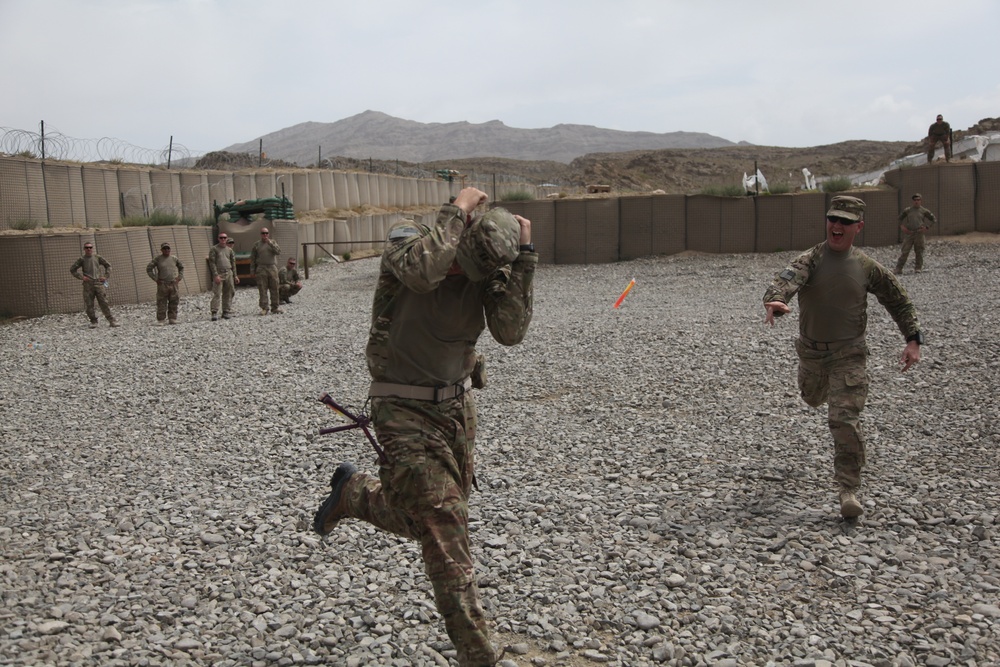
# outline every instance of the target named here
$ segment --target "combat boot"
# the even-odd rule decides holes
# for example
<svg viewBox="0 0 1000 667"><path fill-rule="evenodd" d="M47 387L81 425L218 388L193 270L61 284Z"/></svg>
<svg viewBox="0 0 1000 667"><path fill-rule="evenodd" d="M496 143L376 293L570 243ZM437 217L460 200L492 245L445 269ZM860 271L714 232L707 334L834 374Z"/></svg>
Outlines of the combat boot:
<svg viewBox="0 0 1000 667"><path fill-rule="evenodd" d="M331 493L316 512L313 525L314 531L320 535L324 536L330 533L335 527L337 523L347 515L346 505L343 501L343 491L350 477L357 472L357 468L353 464L345 462L340 464L331 478Z"/></svg>
<svg viewBox="0 0 1000 667"><path fill-rule="evenodd" d="M840 511L843 518L850 519L856 518L863 514L863 509L854 492L845 488L839 493L840 507Z"/></svg>
<svg viewBox="0 0 1000 667"><path fill-rule="evenodd" d="M213 312L211 315L211 321L216 321L218 320L218 316L217 313Z"/></svg>

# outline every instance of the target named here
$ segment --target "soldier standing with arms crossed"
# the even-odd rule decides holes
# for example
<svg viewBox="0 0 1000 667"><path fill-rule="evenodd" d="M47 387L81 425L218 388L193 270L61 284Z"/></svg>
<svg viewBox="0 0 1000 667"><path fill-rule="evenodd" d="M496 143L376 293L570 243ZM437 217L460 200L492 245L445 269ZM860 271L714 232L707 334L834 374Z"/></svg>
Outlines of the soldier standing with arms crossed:
<svg viewBox="0 0 1000 667"><path fill-rule="evenodd" d="M98 322L94 305L95 298L110 327L119 327L118 321L112 315L107 298L106 288L111 272L111 265L102 257L94 253L94 246L92 242L84 242L84 255L75 261L71 267L70 272L74 277L83 282L83 296L86 313L90 321L90 328L96 328Z"/></svg>
<svg viewBox="0 0 1000 667"><path fill-rule="evenodd" d="M146 268L147 275L157 283L156 315L157 321L162 324L169 316L169 324L174 326L177 322L177 313L179 302L178 286L183 277L184 266L176 257L171 256L171 246L164 242L161 246L161 255L153 258Z"/></svg>
<svg viewBox="0 0 1000 667"><path fill-rule="evenodd" d="M254 244L251 253L251 277L255 279L259 293L259 299L260 315L268 315L268 296L270 293L270 310L272 314L281 313L279 305L279 291L277 259L281 251L277 243L271 240L268 228L262 228L260 232L261 239Z"/></svg>
<svg viewBox="0 0 1000 667"><path fill-rule="evenodd" d="M533 277L538 258L531 243L530 221L498 208L473 221L470 213L486 199L486 194L472 187L463 189L452 204L443 204L433 227L405 220L389 231L373 303L372 321L366 355L373 381L369 391L373 423L386 456L377 478L360 472L350 463L341 463L331 479L331 493L315 515L314 529L323 536L330 533L341 518L359 518L380 529L421 542L425 571L432 584L435 600L462 667L491 667L496 661L477 587L468 529L468 501L473 481L476 408L470 388L485 386L485 372L474 346L486 325L497 342L512 347L524 338L532 316Z"/></svg>
<svg viewBox="0 0 1000 667"><path fill-rule="evenodd" d="M913 205L904 209L899 216L900 223L900 229L904 234L900 253L894 272L897 276L902 274L911 249L915 250L915 269L919 274L923 269L923 264L925 245L925 233L936 220L935 216L927 209L922 206L922 196L918 192L912 196Z"/></svg>
<svg viewBox="0 0 1000 667"><path fill-rule="evenodd" d="M213 295L210 306L212 321L217 321L221 297L222 314L223 320L231 317L232 302L234 294L234 285L240 283L236 272L235 257L234 251L227 234L221 232L218 237L218 243L210 249L209 258L209 266L213 281L212 290Z"/></svg>
<svg viewBox="0 0 1000 667"><path fill-rule="evenodd" d="M800 336L795 345L799 360L798 383L802 399L813 408L828 402L828 423L835 445L834 469L839 488L840 511L843 518L854 519L864 512L857 495L865 462L865 444L860 425L860 414L865 405L869 382L866 369L868 350L865 340L867 320L867 294L874 294L892 317L907 342L900 360L904 372L919 361L922 336L914 307L902 286L885 267L853 247L854 238L863 228L864 201L854 197L835 196L826 217L826 240L802 254L776 277L764 294L765 322L773 326L775 317L790 312L788 301L798 293L800 309Z"/></svg>

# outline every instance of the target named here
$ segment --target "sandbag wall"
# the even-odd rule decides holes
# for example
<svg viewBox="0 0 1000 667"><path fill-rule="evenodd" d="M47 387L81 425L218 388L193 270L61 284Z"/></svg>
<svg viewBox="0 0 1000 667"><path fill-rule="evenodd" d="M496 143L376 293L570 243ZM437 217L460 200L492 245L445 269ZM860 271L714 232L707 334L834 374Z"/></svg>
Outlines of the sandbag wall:
<svg viewBox="0 0 1000 667"><path fill-rule="evenodd" d="M298 240L299 246L296 250L298 261L304 265L307 261L310 266L331 255L340 257L346 254L364 250L381 251L389 228L405 215L398 213L376 215L358 216L348 219L332 219L298 223Z"/></svg>
<svg viewBox="0 0 1000 667"><path fill-rule="evenodd" d="M116 227L124 217L148 217L157 210L200 221L213 215L213 204L245 199L258 199L284 195L291 199L295 211L338 209L347 210L367 206L379 208L397 208L440 204L459 191L461 184L429 179L418 179L379 174L310 170L238 172L162 170L137 167L54 162L15 157L0 157L0 230L51 227L70 227L108 229ZM466 185L492 192L490 183L466 181ZM520 189L533 191L533 186L522 184Z"/></svg>

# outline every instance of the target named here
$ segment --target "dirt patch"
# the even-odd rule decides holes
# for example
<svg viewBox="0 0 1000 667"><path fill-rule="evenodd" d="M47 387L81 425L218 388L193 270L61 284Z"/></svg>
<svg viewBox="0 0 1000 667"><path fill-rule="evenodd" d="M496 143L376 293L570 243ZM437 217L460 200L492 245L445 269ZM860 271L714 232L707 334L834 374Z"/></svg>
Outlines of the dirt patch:
<svg viewBox="0 0 1000 667"><path fill-rule="evenodd" d="M1000 243L1000 234L983 232L971 232L967 234L937 237L935 240L944 241L950 241L963 244L975 244L979 243L986 244L991 244Z"/></svg>

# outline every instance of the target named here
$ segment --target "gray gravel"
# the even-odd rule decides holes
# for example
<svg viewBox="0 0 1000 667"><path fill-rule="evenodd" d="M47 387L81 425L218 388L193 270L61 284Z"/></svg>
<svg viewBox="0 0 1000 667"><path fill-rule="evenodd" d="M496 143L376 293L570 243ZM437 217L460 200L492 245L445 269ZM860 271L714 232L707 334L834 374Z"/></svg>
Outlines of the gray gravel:
<svg viewBox="0 0 1000 667"><path fill-rule="evenodd" d="M922 363L905 375L897 371L903 341L880 305L871 303L869 335L873 389L864 418L870 450L863 494L865 514L855 526L840 521L832 480L832 453L824 412L806 408L795 392L795 314L766 328L759 299L768 280L795 254L666 257L600 266L541 266L537 275L535 320L524 344L507 349L483 338L491 385L480 393L479 492L472 499L473 540L483 594L506 665L1000 665L1000 400L999 244L930 244L927 273L904 276L928 336ZM454 654L431 600L417 546L349 521L324 541L306 530L336 462L347 459L374 471L371 448L358 432L319 437L336 416L316 400L324 390L359 408L368 382L363 353L377 259L315 267L304 290L282 316L257 317L255 289L238 290L236 320L209 322L207 294L183 299L180 327L156 327L153 304L115 309L123 327L88 330L83 314L50 316L0 327L2 437L0 475L0 665L449 665ZM633 276L638 284L617 312L610 306ZM870 251L884 264L894 261L894 247Z"/></svg>

